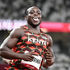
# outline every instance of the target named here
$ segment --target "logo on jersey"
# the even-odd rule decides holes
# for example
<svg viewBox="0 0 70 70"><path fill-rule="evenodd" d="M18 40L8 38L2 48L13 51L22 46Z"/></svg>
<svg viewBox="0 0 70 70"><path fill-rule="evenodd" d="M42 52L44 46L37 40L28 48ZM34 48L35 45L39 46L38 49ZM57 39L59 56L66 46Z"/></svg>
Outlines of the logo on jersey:
<svg viewBox="0 0 70 70"><path fill-rule="evenodd" d="M44 39L45 38L45 40L38 39L40 38L36 37L38 38L31 38L29 34L28 37L28 41L35 43L38 43L42 45L47 45L47 41L46 40L48 38L44 37L45 36L41 37Z"/></svg>

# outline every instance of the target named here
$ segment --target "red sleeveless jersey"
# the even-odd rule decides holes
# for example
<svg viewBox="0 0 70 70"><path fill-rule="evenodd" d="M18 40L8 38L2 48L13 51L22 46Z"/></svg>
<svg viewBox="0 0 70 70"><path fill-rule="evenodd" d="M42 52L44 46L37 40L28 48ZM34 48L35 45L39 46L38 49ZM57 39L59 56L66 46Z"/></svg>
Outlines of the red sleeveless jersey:
<svg viewBox="0 0 70 70"><path fill-rule="evenodd" d="M39 55L37 56L41 56L43 59L44 55L44 51L48 48L47 47L49 44L48 38L47 34L46 34L42 32L38 34L30 32L27 26L24 26L24 33L23 37L21 37L17 43L17 44L12 50L17 53L21 53L25 54L27 52L25 51L30 52L35 51L32 53ZM33 69L33 67L31 64L29 68L27 64L22 64L21 61L23 60L19 59L15 59L11 61L10 60L10 65L9 69L6 70L8 70L12 68L12 70L35 70L39 70L35 68ZM37 62L38 62L38 61L37 60ZM31 66L32 66L32 67L31 68Z"/></svg>

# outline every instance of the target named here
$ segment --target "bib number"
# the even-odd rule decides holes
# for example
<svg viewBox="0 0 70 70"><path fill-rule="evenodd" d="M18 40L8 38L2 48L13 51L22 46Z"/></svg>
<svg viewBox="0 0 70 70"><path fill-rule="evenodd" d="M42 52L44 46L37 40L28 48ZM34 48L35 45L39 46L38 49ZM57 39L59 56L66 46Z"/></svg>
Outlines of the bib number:
<svg viewBox="0 0 70 70"><path fill-rule="evenodd" d="M25 61L23 60L20 62L29 68L33 69L34 70L39 70L42 60L42 57L41 56L37 56L33 55L34 57L33 61Z"/></svg>

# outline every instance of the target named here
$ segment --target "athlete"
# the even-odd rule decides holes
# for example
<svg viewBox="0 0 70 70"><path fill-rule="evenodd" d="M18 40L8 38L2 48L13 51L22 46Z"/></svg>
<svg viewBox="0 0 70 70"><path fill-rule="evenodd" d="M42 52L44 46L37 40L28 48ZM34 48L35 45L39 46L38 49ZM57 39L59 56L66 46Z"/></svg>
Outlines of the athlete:
<svg viewBox="0 0 70 70"><path fill-rule="evenodd" d="M41 66L45 67L46 68L47 68L53 64L54 62L54 56L51 48L52 46L52 42L53 44L51 36L47 34L42 30L44 29L40 29L41 17L42 19L41 11L38 7L34 6L31 7L26 10L26 19L28 24L24 26L22 26L19 28L14 29L10 34L4 41L0 47L0 56L2 56L4 58L9 59L9 66L4 69L9 70L41 70Z"/></svg>

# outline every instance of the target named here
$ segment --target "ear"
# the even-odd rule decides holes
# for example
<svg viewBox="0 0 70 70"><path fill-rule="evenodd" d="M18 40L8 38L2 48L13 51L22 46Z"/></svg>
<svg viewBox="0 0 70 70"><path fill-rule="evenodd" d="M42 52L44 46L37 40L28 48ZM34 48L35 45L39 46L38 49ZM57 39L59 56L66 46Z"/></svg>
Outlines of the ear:
<svg viewBox="0 0 70 70"><path fill-rule="evenodd" d="M28 18L28 16L25 16L25 20L29 19Z"/></svg>

